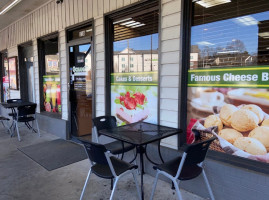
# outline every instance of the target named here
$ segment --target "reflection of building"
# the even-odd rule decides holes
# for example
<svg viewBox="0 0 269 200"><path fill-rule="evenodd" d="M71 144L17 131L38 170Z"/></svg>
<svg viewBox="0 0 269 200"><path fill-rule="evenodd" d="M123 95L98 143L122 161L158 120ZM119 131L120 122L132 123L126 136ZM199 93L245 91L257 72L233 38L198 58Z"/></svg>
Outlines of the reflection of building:
<svg viewBox="0 0 269 200"><path fill-rule="evenodd" d="M156 50L135 50L128 48L127 48L120 52L118 51L114 51L114 71L115 73L120 72L134 72L153 71L157 71L158 69L158 51Z"/></svg>
<svg viewBox="0 0 269 200"><path fill-rule="evenodd" d="M258 25L259 30L258 33L258 64L262 65L269 64L269 58L268 60L269 50L269 20L265 21L260 21L260 23Z"/></svg>

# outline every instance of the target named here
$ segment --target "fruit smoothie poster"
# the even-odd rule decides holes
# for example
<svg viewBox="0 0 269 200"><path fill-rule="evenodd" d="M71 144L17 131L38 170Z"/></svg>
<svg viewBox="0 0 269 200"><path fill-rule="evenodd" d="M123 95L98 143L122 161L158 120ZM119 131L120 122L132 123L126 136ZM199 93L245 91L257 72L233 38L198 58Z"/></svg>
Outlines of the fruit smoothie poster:
<svg viewBox="0 0 269 200"><path fill-rule="evenodd" d="M157 124L157 120L158 90L158 72L141 72L139 73L115 73L111 74L111 114L117 118L117 122L119 126L136 122L143 121L152 123Z"/></svg>
<svg viewBox="0 0 269 200"><path fill-rule="evenodd" d="M61 100L60 81L60 76L58 75L47 75L43 76L43 87L44 103L45 111L49 112L60 113L61 111Z"/></svg>

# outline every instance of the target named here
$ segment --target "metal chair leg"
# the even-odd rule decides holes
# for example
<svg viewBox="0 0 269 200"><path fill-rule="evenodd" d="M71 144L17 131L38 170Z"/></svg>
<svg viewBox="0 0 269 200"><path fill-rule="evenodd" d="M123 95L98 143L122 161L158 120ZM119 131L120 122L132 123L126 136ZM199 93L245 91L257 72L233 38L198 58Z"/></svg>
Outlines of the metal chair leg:
<svg viewBox="0 0 269 200"><path fill-rule="evenodd" d="M39 137L41 137L38 123L37 119L35 119L35 121L37 128Z"/></svg>
<svg viewBox="0 0 269 200"><path fill-rule="evenodd" d="M204 170L202 171L203 177L204 179L208 190L210 195L211 200L215 200L213 193L208 180L206 174Z"/></svg>
<svg viewBox="0 0 269 200"><path fill-rule="evenodd" d="M36 120L33 120L32 123L32 134L34 131L34 121Z"/></svg>
<svg viewBox="0 0 269 200"><path fill-rule="evenodd" d="M160 174L158 170L157 172L154 183L151 195L150 200L153 200L154 195L156 188L158 180L159 174Z"/></svg>
<svg viewBox="0 0 269 200"><path fill-rule="evenodd" d="M81 200L83 199L83 196L87 185L91 174L91 169L90 169L87 176L83 189L81 194L80 199Z"/></svg>
<svg viewBox="0 0 269 200"><path fill-rule="evenodd" d="M179 186L176 180L173 180L174 185L177 193L178 197L179 200L183 200L182 197L181 193L179 189Z"/></svg>
<svg viewBox="0 0 269 200"><path fill-rule="evenodd" d="M133 169L132 173L136 187L139 199L140 200L142 200L141 194L139 190L139 186L137 180L134 170Z"/></svg>
<svg viewBox="0 0 269 200"><path fill-rule="evenodd" d="M115 183L114 183L112 192L110 198L110 200L113 200L113 196L115 192L116 188L119 178L120 177L116 177L115 179Z"/></svg>
<svg viewBox="0 0 269 200"><path fill-rule="evenodd" d="M21 141L21 140L18 127L18 122L16 120L15 124L17 131L18 140Z"/></svg>

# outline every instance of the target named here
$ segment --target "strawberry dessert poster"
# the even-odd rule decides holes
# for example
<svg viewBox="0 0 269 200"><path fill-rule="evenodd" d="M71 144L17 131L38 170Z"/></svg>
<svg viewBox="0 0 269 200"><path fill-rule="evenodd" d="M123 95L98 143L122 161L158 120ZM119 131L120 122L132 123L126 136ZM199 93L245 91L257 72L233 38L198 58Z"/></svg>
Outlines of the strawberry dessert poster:
<svg viewBox="0 0 269 200"><path fill-rule="evenodd" d="M137 122L142 121L148 122L152 123L157 124L157 114L158 92L158 72L137 72L135 73L115 73L111 74L111 114L117 118L117 122L119 126Z"/></svg>

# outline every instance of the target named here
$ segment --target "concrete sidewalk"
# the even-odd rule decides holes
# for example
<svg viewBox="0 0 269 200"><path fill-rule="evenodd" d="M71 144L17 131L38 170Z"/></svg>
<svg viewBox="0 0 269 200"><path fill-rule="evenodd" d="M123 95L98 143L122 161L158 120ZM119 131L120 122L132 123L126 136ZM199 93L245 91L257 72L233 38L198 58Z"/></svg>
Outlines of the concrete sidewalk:
<svg viewBox="0 0 269 200"><path fill-rule="evenodd" d="M0 123L0 200L78 200L80 196L90 165L88 160L84 160L52 171L48 171L37 163L30 159L17 149L17 148L52 140L59 138L48 133L41 132L42 134L40 138L35 134L25 128L20 128L22 141L18 142L17 137L10 138L10 137ZM92 175L85 193L84 199L95 200L104 200L109 199L110 193L110 180L104 180ZM114 197L115 200L134 200L138 199L135 186L130 175L120 181ZM177 198L175 191L171 189L171 184L167 183L163 181L159 181L157 187L154 200L176 200ZM148 175L144 176L145 199L149 199L154 179ZM188 200L202 200L203 198L182 190L183 199Z"/></svg>

